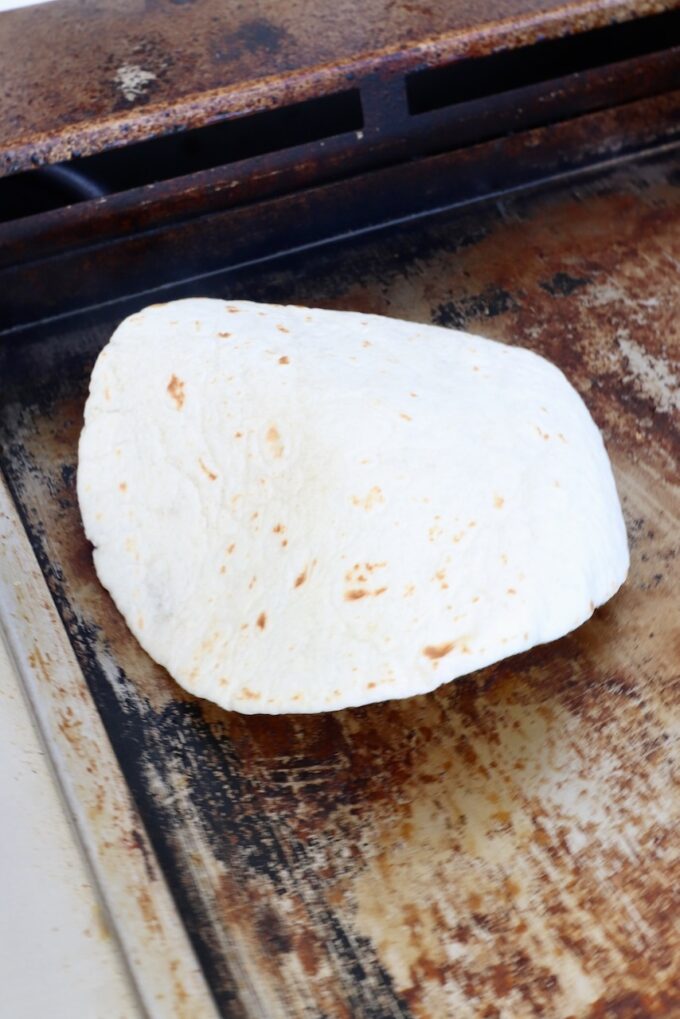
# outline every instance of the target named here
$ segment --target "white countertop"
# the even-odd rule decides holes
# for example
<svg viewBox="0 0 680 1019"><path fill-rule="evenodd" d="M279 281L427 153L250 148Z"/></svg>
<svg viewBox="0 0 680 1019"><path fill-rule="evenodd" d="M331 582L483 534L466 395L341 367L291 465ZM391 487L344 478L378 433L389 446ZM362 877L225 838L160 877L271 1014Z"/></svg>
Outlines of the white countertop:
<svg viewBox="0 0 680 1019"><path fill-rule="evenodd" d="M85 861L67 816L37 731L0 632L0 890L0 985L2 989L2 1016L13 1019L35 1019L45 1015L53 1019L137 1019L142 1015L117 945L106 926Z"/></svg>

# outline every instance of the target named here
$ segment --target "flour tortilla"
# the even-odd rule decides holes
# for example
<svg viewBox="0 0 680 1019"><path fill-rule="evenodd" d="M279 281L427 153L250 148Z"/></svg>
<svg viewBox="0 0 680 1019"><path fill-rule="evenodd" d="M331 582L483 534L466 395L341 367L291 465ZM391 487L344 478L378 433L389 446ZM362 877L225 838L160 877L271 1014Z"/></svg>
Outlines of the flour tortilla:
<svg viewBox="0 0 680 1019"><path fill-rule="evenodd" d="M584 403L557 368L530 351L450 330L362 314L192 298L146 309L122 322L94 366L79 449L78 497L97 572L142 647L188 691L239 712L312 712L413 695L573 630L614 594L626 577L629 560L625 528L607 453Z"/></svg>

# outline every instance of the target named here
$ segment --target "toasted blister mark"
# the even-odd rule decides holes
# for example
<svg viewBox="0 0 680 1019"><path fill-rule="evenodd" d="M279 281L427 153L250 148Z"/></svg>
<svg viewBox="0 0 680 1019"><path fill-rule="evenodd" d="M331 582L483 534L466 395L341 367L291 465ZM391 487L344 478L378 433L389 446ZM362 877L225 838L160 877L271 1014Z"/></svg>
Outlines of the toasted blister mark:
<svg viewBox="0 0 680 1019"><path fill-rule="evenodd" d="M278 362L281 365L287 365L291 362L288 356L282 355L284 356L279 357Z"/></svg>
<svg viewBox="0 0 680 1019"><path fill-rule="evenodd" d="M172 374L167 386L167 391L175 403L177 409L181 410L185 401L184 382L174 374Z"/></svg>
<svg viewBox="0 0 680 1019"><path fill-rule="evenodd" d="M279 458L283 456L284 449L280 434L275 425L271 425L267 430L265 437L271 451L275 458Z"/></svg>
<svg viewBox="0 0 680 1019"><path fill-rule="evenodd" d="M377 506L385 503L385 498L379 486L373 486L366 495L362 497L358 496L352 496L351 501L354 506L363 508L368 511Z"/></svg>
<svg viewBox="0 0 680 1019"><path fill-rule="evenodd" d="M399 416L404 420L410 422L414 419L411 416L404 412L400 412Z"/></svg>
<svg viewBox="0 0 680 1019"><path fill-rule="evenodd" d="M307 570L305 569L298 575L294 583L294 587L297 588L303 585L307 578Z"/></svg>
<svg viewBox="0 0 680 1019"><path fill-rule="evenodd" d="M290 333L290 330L284 326L280 324L276 325L277 330L281 332L286 334Z"/></svg>
<svg viewBox="0 0 680 1019"><path fill-rule="evenodd" d="M127 487L128 487L126 482L120 482L118 486L119 490L123 493L127 491Z"/></svg>
<svg viewBox="0 0 680 1019"><path fill-rule="evenodd" d="M225 331L219 331L217 335L221 338L227 338L231 337L232 333Z"/></svg>
<svg viewBox="0 0 680 1019"><path fill-rule="evenodd" d="M261 694L259 692L255 692L251 690L247 687L243 687L241 690L239 695L241 699L250 700L258 700L261 698Z"/></svg>
<svg viewBox="0 0 680 1019"><path fill-rule="evenodd" d="M429 645L424 647L422 651L423 655L433 660L441 659L451 653L456 645L456 640L436 645Z"/></svg>
<svg viewBox="0 0 680 1019"><path fill-rule="evenodd" d="M256 621L257 626L260 630L264 630L266 626L267 621L266 612L261 612L258 617Z"/></svg>
<svg viewBox="0 0 680 1019"><path fill-rule="evenodd" d="M367 596L369 592L364 589L349 589L345 594L345 599L349 601L354 601L359 600Z"/></svg>
<svg viewBox="0 0 680 1019"><path fill-rule="evenodd" d="M494 508L499 509L503 508L505 501L505 499L501 496L497 494L494 497L493 502Z"/></svg>
<svg viewBox="0 0 680 1019"><path fill-rule="evenodd" d="M217 479L218 475L209 469L204 462L202 458L199 457L198 462L201 469L204 474L212 481Z"/></svg>

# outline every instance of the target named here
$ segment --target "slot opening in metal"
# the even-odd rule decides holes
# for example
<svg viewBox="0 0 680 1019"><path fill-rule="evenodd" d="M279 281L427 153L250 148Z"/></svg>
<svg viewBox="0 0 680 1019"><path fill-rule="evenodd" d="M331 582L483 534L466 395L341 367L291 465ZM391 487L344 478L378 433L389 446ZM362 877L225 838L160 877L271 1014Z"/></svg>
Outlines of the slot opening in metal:
<svg viewBox="0 0 680 1019"><path fill-rule="evenodd" d="M465 58L444 66L414 72L406 76L406 88L409 114L418 115L548 82L582 72L666 50L680 44L680 10L633 20L560 38L550 39L476 58Z"/></svg>
<svg viewBox="0 0 680 1019"><path fill-rule="evenodd" d="M290 105L163 136L50 166L39 168L0 179L0 223L48 211L103 195L116 193L316 142L363 128L364 121L359 89L354 89Z"/></svg>

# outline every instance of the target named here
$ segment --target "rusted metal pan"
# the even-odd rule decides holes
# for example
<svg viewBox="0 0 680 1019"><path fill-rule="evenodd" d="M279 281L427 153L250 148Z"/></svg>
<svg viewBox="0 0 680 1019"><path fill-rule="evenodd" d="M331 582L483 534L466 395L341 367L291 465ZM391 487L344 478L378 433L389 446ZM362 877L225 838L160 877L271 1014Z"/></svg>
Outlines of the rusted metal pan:
<svg viewBox="0 0 680 1019"><path fill-rule="evenodd" d="M124 849L115 817L94 812L99 789L89 731L68 724L96 710L117 760L106 759L107 783L128 790L153 879L146 889L153 910L168 886L205 978L223 1016L349 1019L530 1019L662 1019L680 1014L677 752L680 742L680 635L676 600L680 586L680 437L677 430L680 363L680 164L672 152L601 176L391 229L377 238L349 240L162 292L249 298L362 310L458 327L537 350L561 366L583 395L605 437L621 495L632 549L631 576L621 592L583 627L563 638L421 697L326 715L266 717L228 714L183 692L140 650L95 576L75 497L76 447L91 366L116 323L139 299L44 324L0 345L2 470L51 594L48 629L19 626L14 646L40 666L33 693L40 712L69 745L57 765L71 776L79 824L100 858L99 881L122 899L115 920L124 946L144 928L116 877L126 852L139 861L140 848ZM137 956L140 987L151 987L163 934L152 926ZM156 1014L179 1015L179 994L166 986ZM19 532L3 522L4 562ZM31 619L38 593L21 610ZM58 662L70 660L68 683Z"/></svg>
<svg viewBox="0 0 680 1019"><path fill-rule="evenodd" d="M78 0L58 0L48 7L7 12L0 21L0 165L6 174L48 162L59 162L152 137L340 91L376 74L402 75L418 69L602 27L629 19L678 9L674 0L568 0L485 0L472 4L456 0L433 0L428 4L364 0L359 11L351 0L296 0L281 5L277 0L257 0L246 5L218 0L170 3L159 0L104 0L92 5Z"/></svg>

